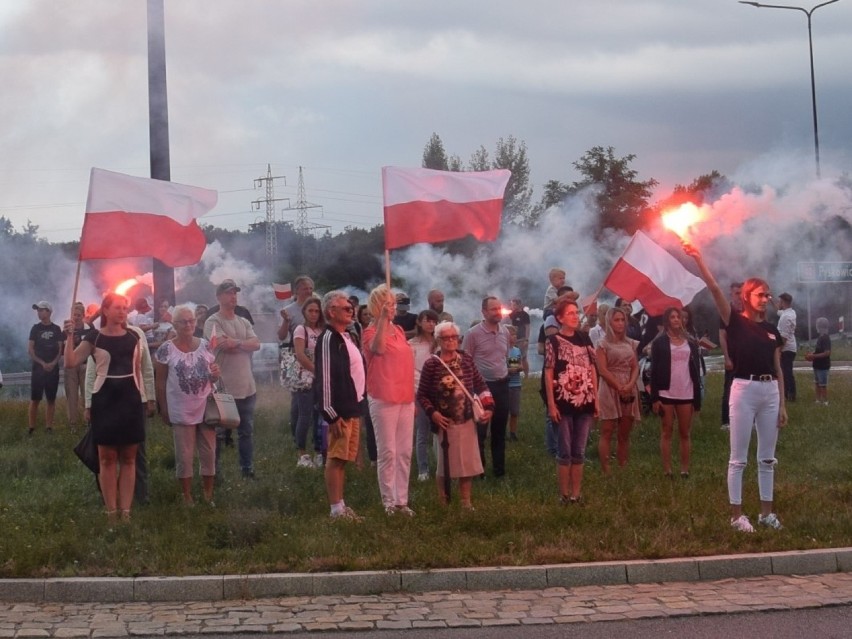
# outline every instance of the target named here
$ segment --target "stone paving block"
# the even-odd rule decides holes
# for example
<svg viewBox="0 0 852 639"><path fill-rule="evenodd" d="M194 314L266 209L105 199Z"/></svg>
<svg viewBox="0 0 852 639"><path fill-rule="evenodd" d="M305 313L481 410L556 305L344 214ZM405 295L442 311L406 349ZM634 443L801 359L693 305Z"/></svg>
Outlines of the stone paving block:
<svg viewBox="0 0 852 639"><path fill-rule="evenodd" d="M758 577L772 574L772 560L770 555L754 555L740 556L729 555L697 559L700 580L716 580L732 578Z"/></svg>
<svg viewBox="0 0 852 639"><path fill-rule="evenodd" d="M832 550L817 550L815 551L798 551L779 553L772 556L772 564L773 574L783 575L800 574L812 574L837 572L838 566L836 553Z"/></svg>
<svg viewBox="0 0 852 639"><path fill-rule="evenodd" d="M611 585L627 583L627 574L624 564L620 562L603 562L600 563L555 565L547 567L547 581L548 587L560 587L569 588L593 585Z"/></svg>
<svg viewBox="0 0 852 639"><path fill-rule="evenodd" d="M126 602L133 601L133 578L100 578L96 579L78 578L58 578L44 580L44 600L56 602Z"/></svg>
<svg viewBox="0 0 852 639"><path fill-rule="evenodd" d="M662 560L639 562L625 562L628 583L671 582L698 581L699 577L698 562L694 559L667 559Z"/></svg>
<svg viewBox="0 0 852 639"><path fill-rule="evenodd" d="M529 589L547 588L547 570L543 567L497 567L495 568L474 568L466 570L467 580L467 589L475 591L480 590Z"/></svg>
<svg viewBox="0 0 852 639"><path fill-rule="evenodd" d="M399 592L401 581L399 572L387 572L361 571L359 572L337 573L317 573L312 575L314 595L343 595L354 594L358 595L391 592Z"/></svg>
<svg viewBox="0 0 852 639"><path fill-rule="evenodd" d="M467 587L467 571L463 569L445 569L447 570L425 571L419 570L401 571L401 589L405 592L421 592L462 590Z"/></svg>
<svg viewBox="0 0 852 639"><path fill-rule="evenodd" d="M224 576L223 581L224 596L225 600L266 598L285 596L309 596L313 594L313 575L306 573L288 574L231 575Z"/></svg>
<svg viewBox="0 0 852 639"><path fill-rule="evenodd" d="M44 600L44 579L0 579L0 602L40 602Z"/></svg>
<svg viewBox="0 0 852 639"><path fill-rule="evenodd" d="M223 576L193 576L191 577L173 577L169 578L157 577L141 577L135 579L133 597L134 601L206 601L223 599Z"/></svg>

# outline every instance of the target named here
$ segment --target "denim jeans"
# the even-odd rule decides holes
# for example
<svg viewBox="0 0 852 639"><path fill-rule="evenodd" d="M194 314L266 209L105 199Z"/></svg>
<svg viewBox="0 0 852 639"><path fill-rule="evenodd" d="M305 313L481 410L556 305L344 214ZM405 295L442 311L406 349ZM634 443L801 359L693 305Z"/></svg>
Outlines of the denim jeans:
<svg viewBox="0 0 852 639"><path fill-rule="evenodd" d="M240 468L243 473L253 472L253 421L256 398L256 394L242 399L234 399L240 416L240 424L237 429L238 445L238 456ZM220 468L220 457L226 429L217 428L216 465L218 476Z"/></svg>
<svg viewBox="0 0 852 639"><path fill-rule="evenodd" d="M418 474L429 474L429 450L432 437L431 428L431 421L418 403L415 410L415 446L418 469Z"/></svg>
<svg viewBox="0 0 852 639"><path fill-rule="evenodd" d="M594 416L590 413L581 413L579 414L562 414L557 430L558 446L557 460L560 465L583 464L585 460L585 451L591 427L594 421Z"/></svg>

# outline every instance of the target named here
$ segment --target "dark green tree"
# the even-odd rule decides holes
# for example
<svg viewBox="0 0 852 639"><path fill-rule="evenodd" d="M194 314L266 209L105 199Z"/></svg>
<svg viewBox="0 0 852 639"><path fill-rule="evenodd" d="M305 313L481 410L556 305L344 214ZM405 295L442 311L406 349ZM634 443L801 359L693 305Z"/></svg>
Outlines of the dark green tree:
<svg viewBox="0 0 852 639"><path fill-rule="evenodd" d="M532 188L529 184L530 170L526 144L511 135L505 139L501 137L497 141L492 168L497 169L507 169L511 171L512 175L507 185L504 198L503 219L504 223L511 223L528 225L531 212L530 207Z"/></svg>
<svg viewBox="0 0 852 639"><path fill-rule="evenodd" d="M442 141L439 135L433 132L432 136L424 149L422 159L422 168L438 170L449 170L449 160Z"/></svg>
<svg viewBox="0 0 852 639"><path fill-rule="evenodd" d="M643 226L647 218L652 190L658 183L654 178L640 181L636 170L629 166L636 157L633 153L620 158L615 156L614 148L597 146L589 150L573 165L582 176L581 180L573 182L570 188L572 194L593 186L597 188L592 197L598 218L597 225L599 232L608 228L619 229L631 234Z"/></svg>
<svg viewBox="0 0 852 639"><path fill-rule="evenodd" d="M485 171L490 170L492 166L488 151L482 144L472 155L468 163L468 170L473 171Z"/></svg>

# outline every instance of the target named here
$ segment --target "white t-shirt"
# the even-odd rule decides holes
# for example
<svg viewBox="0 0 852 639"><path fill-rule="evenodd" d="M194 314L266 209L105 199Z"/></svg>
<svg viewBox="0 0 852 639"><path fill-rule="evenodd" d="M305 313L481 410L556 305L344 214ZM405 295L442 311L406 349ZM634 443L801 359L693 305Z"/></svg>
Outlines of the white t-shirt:
<svg viewBox="0 0 852 639"><path fill-rule="evenodd" d="M209 351L207 340L201 339L197 348L193 351L186 353L179 350L172 341L165 342L156 351L155 358L158 363L167 365L169 370L166 385L166 396L169 418L172 424L194 425L202 422L207 397L213 388L209 377L210 365L214 360L213 354Z"/></svg>

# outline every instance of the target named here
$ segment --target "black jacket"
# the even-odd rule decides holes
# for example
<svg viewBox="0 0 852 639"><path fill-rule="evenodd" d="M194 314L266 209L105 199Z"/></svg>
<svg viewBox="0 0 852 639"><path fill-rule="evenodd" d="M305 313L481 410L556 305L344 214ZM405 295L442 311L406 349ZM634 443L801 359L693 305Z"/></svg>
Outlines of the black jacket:
<svg viewBox="0 0 852 639"><path fill-rule="evenodd" d="M331 423L339 417L349 419L362 416L361 404L358 400L356 388L350 373L349 351L342 335L332 328L326 328L318 337L315 349L315 375L313 388L316 405L327 422Z"/></svg>
<svg viewBox="0 0 852 639"><path fill-rule="evenodd" d="M668 334L663 332L651 343L651 401L655 402L660 400L659 390L669 390L671 381L671 344ZM693 404L695 411L700 410L701 402L700 357L697 343L693 340L687 340L690 349L689 372L693 387Z"/></svg>

